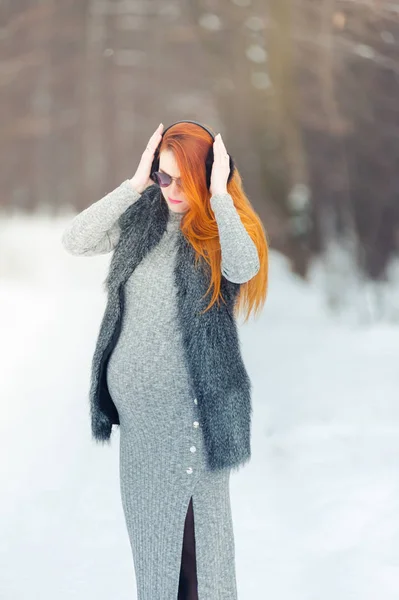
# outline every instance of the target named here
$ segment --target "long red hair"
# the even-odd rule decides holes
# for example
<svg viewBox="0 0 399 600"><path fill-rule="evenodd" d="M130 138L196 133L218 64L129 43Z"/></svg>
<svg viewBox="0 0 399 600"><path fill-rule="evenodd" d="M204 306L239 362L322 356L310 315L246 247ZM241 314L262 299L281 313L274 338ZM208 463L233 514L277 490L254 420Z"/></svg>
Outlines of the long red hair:
<svg viewBox="0 0 399 600"><path fill-rule="evenodd" d="M190 207L181 220L182 232L195 250L197 263L201 256L211 268L211 279L207 294L213 289L210 302L205 312L217 301L223 300L220 289L221 279L221 251L218 228L210 203L211 196L206 183L205 159L213 141L205 130L193 123L179 123L167 130L161 141L158 151L171 150L179 167L183 190ZM227 190L233 199L234 205L247 231L257 248L260 261L260 269L254 277L241 285L235 306L236 315L241 311L247 321L251 314L258 315L265 302L267 293L268 275L268 243L263 225L258 215L254 210L242 187L242 180L236 166L234 175L227 185Z"/></svg>

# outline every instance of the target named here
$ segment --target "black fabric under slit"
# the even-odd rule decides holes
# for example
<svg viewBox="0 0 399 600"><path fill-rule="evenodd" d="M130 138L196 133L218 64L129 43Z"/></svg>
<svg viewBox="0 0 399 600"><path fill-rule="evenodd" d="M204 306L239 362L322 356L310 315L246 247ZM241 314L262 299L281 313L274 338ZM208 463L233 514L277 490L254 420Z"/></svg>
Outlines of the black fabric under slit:
<svg viewBox="0 0 399 600"><path fill-rule="evenodd" d="M198 600L198 588L196 564L195 538L194 527L194 518L192 498L191 496L188 508L185 521L183 537L183 541L180 576L178 594L178 600Z"/></svg>

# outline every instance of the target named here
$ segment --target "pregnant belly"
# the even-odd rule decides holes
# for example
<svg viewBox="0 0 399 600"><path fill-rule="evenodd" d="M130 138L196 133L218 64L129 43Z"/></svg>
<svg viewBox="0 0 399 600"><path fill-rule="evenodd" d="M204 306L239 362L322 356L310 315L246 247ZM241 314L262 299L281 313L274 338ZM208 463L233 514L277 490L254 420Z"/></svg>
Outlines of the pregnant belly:
<svg viewBox="0 0 399 600"><path fill-rule="evenodd" d="M176 378L167 384L168 374L161 374L157 368L153 368L150 362L146 365L134 363L128 364L125 359L121 362L116 360L116 356L111 356L107 368L107 383L110 394L119 414L121 427L149 440L155 435L159 437L166 435L175 427L191 424L192 416L190 411L192 400L189 389L176 384Z"/></svg>

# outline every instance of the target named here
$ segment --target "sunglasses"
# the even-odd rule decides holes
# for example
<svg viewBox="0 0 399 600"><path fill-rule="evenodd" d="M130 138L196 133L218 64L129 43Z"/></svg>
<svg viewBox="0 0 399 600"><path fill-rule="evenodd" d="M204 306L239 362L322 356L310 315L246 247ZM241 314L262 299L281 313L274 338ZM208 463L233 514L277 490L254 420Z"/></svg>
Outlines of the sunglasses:
<svg viewBox="0 0 399 600"><path fill-rule="evenodd" d="M182 188L182 183L180 179L181 178L175 178L166 173L158 171L156 171L152 173L153 180L161 187L166 187L170 186L173 180L176 180L176 182L179 188Z"/></svg>

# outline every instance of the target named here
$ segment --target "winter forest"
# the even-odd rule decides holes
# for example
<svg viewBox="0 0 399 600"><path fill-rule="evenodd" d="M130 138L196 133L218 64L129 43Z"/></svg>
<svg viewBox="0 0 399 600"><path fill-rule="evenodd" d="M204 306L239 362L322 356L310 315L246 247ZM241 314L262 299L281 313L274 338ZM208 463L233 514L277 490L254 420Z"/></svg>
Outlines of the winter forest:
<svg viewBox="0 0 399 600"><path fill-rule="evenodd" d="M105 300L102 286L110 256L82 259L67 255L60 242L63 230L72 218L133 174L150 136L161 121L165 126L184 118L198 120L220 133L239 169L247 195L264 224L270 247L268 297L261 318L239 327L243 356L253 383L252 461L231 480L231 498L236 541L237 582L240 599L309 600L396 600L399 596L399 369L399 0L25 0L4 0L1 4L0 49L1 129L0 262L1 402L0 599L7 600L134 598L135 574L119 495L117 435L110 448L98 448L90 439L88 404L88 372Z"/></svg>

